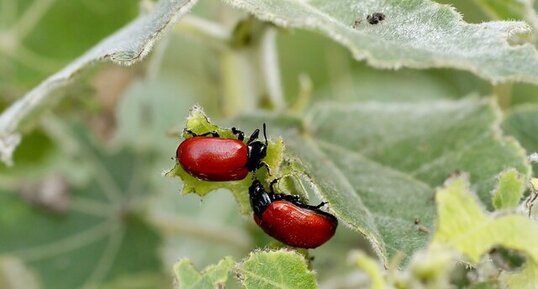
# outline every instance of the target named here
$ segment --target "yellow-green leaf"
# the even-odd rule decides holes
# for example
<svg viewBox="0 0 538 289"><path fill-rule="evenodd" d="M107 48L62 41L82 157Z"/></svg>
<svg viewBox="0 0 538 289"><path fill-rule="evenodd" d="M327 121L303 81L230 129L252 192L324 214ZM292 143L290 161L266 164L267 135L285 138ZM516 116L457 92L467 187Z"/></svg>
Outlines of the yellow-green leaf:
<svg viewBox="0 0 538 289"><path fill-rule="evenodd" d="M234 264L234 260L230 257L226 257L217 264L215 265L209 266L200 273L193 265L189 259L183 259L177 262L174 267L174 273L176 280L175 289L199 289L218 288L226 283L230 271Z"/></svg>
<svg viewBox="0 0 538 289"><path fill-rule="evenodd" d="M246 260L236 267L236 272L238 273L242 283L246 289L271 289L275 288L286 289L308 289L317 288L316 281L314 273L307 268L306 262L303 256L295 252L286 250L279 250L277 251L261 251L251 253Z"/></svg>
<svg viewBox="0 0 538 289"><path fill-rule="evenodd" d="M438 228L433 240L433 244L447 244L465 255L473 262L478 262L481 256L494 246L500 245L512 249L519 250L526 253L534 259L538 261L538 225L524 216L515 214L502 216L495 218L487 215L474 195L470 192L468 180L465 176L458 176L449 180L444 188L437 192L438 212Z"/></svg>
<svg viewBox="0 0 538 289"><path fill-rule="evenodd" d="M176 160L175 166L165 175L173 177L176 176L181 178L183 182L182 194L194 193L203 196L212 191L223 188L230 190L241 207L241 211L245 214L250 212L250 208L248 196L248 188L252 182L252 178L249 174L245 179L237 181L217 182L210 182L202 180L192 176L184 170ZM232 138L236 138L230 129L225 129L213 124L210 120L204 113L200 107L194 106L186 122L186 128L197 134L209 132L217 132L221 137ZM274 177L278 172L279 164L282 162L284 146L282 138L279 138L275 141L269 141L267 151L267 155L264 159L271 169L271 173ZM263 179L268 177L266 169L261 169L256 173L259 178ZM191 135L184 132L183 137L188 139Z"/></svg>
<svg viewBox="0 0 538 289"><path fill-rule="evenodd" d="M371 289L382 289L386 288L385 280L384 280L381 268L379 262L363 253L364 252L358 252L356 256L356 260L357 266L365 272L369 276L371 284Z"/></svg>
<svg viewBox="0 0 538 289"><path fill-rule="evenodd" d="M523 195L523 192L525 188L524 178L514 169L508 169L503 172L499 175L498 182L493 194L492 202L495 209L508 209L517 207Z"/></svg>

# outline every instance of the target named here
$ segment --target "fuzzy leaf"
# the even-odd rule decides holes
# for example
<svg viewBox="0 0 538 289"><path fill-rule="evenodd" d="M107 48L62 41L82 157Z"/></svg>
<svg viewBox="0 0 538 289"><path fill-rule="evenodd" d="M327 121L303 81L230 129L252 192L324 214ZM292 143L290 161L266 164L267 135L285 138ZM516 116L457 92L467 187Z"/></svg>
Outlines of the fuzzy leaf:
<svg viewBox="0 0 538 289"><path fill-rule="evenodd" d="M445 67L467 70L495 83L513 80L518 81L538 82L538 55L533 45L510 46L506 39L513 34L529 32L529 28L525 23L512 21L471 24L464 22L459 14L452 7L425 0L356 1L352 0L325 1L321 0L310 1L290 0L283 1L240 0L224 0L232 6L246 10L260 18L284 27L301 28L318 31L347 47L358 60L366 59L368 63L376 67L389 68L410 67L414 68ZM368 24L367 15L380 11L386 15L385 20L376 25Z"/></svg>
<svg viewBox="0 0 538 289"><path fill-rule="evenodd" d="M433 245L449 245L465 255L473 262L478 262L481 256L488 252L493 246L500 246L524 252L530 256L534 261L538 260L538 249L535 245L538 241L538 224L521 215L506 215L495 218L488 216L470 191L467 177L459 176L449 180L444 188L436 193L436 197L438 204L438 228L433 240Z"/></svg>
<svg viewBox="0 0 538 289"><path fill-rule="evenodd" d="M204 181L192 176L183 169L180 164L176 161L175 166L165 175L172 177L176 176L181 178L183 182L182 194L194 193L203 196L212 191L222 188L229 189L233 194L241 208L243 214L251 213L248 196L248 188L253 180L249 175L244 180L223 182L212 182ZM230 138L238 138L232 134L231 129L224 129L219 127L212 123L209 119L199 107L194 107L191 111L186 123L186 128L197 134L209 132L217 132L221 137ZM284 147L282 139L278 137L277 142L269 141L267 155L264 160L269 166L273 175L278 175L278 166L282 160L282 154ZM260 169L257 173L258 177L262 178L267 178L267 174L265 169ZM184 132L183 137L188 139L191 135Z"/></svg>
<svg viewBox="0 0 538 289"><path fill-rule="evenodd" d="M0 255L9 255L21 259L38 277L44 288L66 289L71 288L104 288L103 283L113 282L129 274L159 274L161 265L158 252L161 238L131 206L140 195L148 195L148 182L139 182L146 172L140 164L148 164L147 159L125 150L109 153L101 147L92 145L96 141L86 135L66 140L79 149L81 155L63 155L65 170L80 172L90 176L87 182L80 184L75 183L68 174L62 174L65 178L65 189L54 187L51 191L66 191L64 196L51 199L58 203L58 209L54 210L54 203L41 205L42 209L29 204L27 195L25 200L15 188L0 188ZM85 131L81 126L64 132L64 136L69 137ZM39 192L40 186L38 184L25 190ZM145 288L157 288L154 283ZM20 177L21 182L25 182L25 177ZM61 171L50 172L60 175ZM149 279L145 282L152 282L156 279Z"/></svg>
<svg viewBox="0 0 538 289"><path fill-rule="evenodd" d="M176 263L174 267L174 273L176 280L175 289L195 289L218 288L226 283L230 271L235 263L231 257L226 257L216 265L207 267L205 270L200 273L194 267L191 261L187 259L183 259Z"/></svg>
<svg viewBox="0 0 538 289"><path fill-rule="evenodd" d="M251 253L247 259L236 267L236 271L243 284L246 289L271 289L276 288L287 289L310 289L317 288L315 276L313 272L308 269L304 257L293 251L281 250L277 251L263 251Z"/></svg>
<svg viewBox="0 0 538 289"><path fill-rule="evenodd" d="M509 209L517 207L523 195L525 189L525 185L524 181L522 177L517 171L518 170L510 169L502 172L499 176L498 183L493 193L492 203L495 209Z"/></svg>
<svg viewBox="0 0 538 289"><path fill-rule="evenodd" d="M538 272L537 262L538 258L538 249L535 245L538 241L538 224L524 216L516 214L505 215L495 218L486 214L479 204L470 190L467 178L462 175L449 180L444 188L436 193L438 206L438 227L433 240L433 246L446 245L453 247L466 256L475 263L494 246L502 246L506 248L517 250L526 254L529 258L523 270L518 272L504 273L500 278L511 288L515 289L522 288L536 288Z"/></svg>
<svg viewBox="0 0 538 289"><path fill-rule="evenodd" d="M435 220L434 188L442 183L449 175L458 170L469 171L475 181L475 188L479 193L484 203L491 204L491 191L494 187L497 175L509 165L528 176L530 170L523 151L515 141L500 136L497 126L499 115L495 106L488 101L464 100L455 102L442 101L413 104L391 103L322 104L309 111L305 119L256 115L242 118L239 123L244 127L267 120L272 135L282 134L288 151L297 156L313 185L314 192L329 204L330 209L342 223L365 235L379 255L386 260L398 252L409 254L426 245Z"/></svg>
<svg viewBox="0 0 538 289"><path fill-rule="evenodd" d="M538 106L534 105L526 105L513 109L502 123L502 128L509 134L515 137L527 151L528 154L538 152L538 130ZM534 171L538 171L538 164L533 164Z"/></svg>
<svg viewBox="0 0 538 289"><path fill-rule="evenodd" d="M10 165L13 151L20 142L20 135L18 131L23 121L30 117L34 117L37 110L50 102L49 97L58 89L66 86L73 77L95 62L108 61L123 65L130 65L141 60L149 53L155 42L178 18L189 10L197 1L193 0L172 0L168 1L162 0L156 4L152 12L147 15L142 15L131 23L98 44L93 48L59 72L51 76L4 111L0 116L0 160Z"/></svg>

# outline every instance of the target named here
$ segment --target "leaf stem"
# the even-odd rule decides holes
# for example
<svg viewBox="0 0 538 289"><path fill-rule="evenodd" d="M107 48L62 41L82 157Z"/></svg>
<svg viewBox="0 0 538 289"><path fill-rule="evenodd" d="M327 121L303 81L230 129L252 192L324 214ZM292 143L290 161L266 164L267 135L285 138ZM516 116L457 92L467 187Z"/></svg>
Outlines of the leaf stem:
<svg viewBox="0 0 538 289"><path fill-rule="evenodd" d="M260 45L261 62L261 68L265 83L267 93L272 105L275 109L280 111L285 109L286 106L282 88L277 46L276 42L277 30L272 27L266 29L262 37Z"/></svg>
<svg viewBox="0 0 538 289"><path fill-rule="evenodd" d="M98 262L95 266L92 273L85 282L81 289L86 289L92 286L100 287L96 285L98 285L102 282L111 269L115 259L121 247L123 238L124 238L126 229L120 225L112 226L110 232L110 236L105 248Z"/></svg>
<svg viewBox="0 0 538 289"><path fill-rule="evenodd" d="M166 234L189 236L205 240L209 240L219 244L225 244L247 251L251 249L252 240L251 240L250 236L243 231L232 227L214 226L207 224L202 225L189 219L176 216L153 215L149 217L149 222L158 228Z"/></svg>
<svg viewBox="0 0 538 289"><path fill-rule="evenodd" d="M225 49L220 55L220 70L222 89L222 111L223 115L229 117L234 116L246 110L253 110L256 106L256 102L259 92L258 87L257 70L253 66L248 49Z"/></svg>
<svg viewBox="0 0 538 289"><path fill-rule="evenodd" d="M74 197L69 207L70 210L89 215L105 218L110 218L115 212L113 208L107 204L99 202L94 200L81 197Z"/></svg>
<svg viewBox="0 0 538 289"><path fill-rule="evenodd" d="M175 26L174 30L193 37L214 48L219 49L225 49L228 45L230 38L230 32L225 29L221 24L214 22L192 15L186 15Z"/></svg>
<svg viewBox="0 0 538 289"><path fill-rule="evenodd" d="M50 73L56 70L61 67L61 63L58 61L43 57L35 53L23 45L19 44L16 39L9 38L11 34L3 34L5 35L0 34L0 52L2 52L16 61L36 71L46 73Z"/></svg>
<svg viewBox="0 0 538 289"><path fill-rule="evenodd" d="M168 45L170 41L170 36L165 36L161 42L157 44L147 66L145 74L145 78L151 81L155 80L159 73Z"/></svg>
<svg viewBox="0 0 538 289"><path fill-rule="evenodd" d="M41 260L47 258L53 257L75 250L104 238L111 232L111 222L105 219L103 222L83 231L77 233L59 240L54 241L46 244L41 244L37 246L9 252L3 252L9 255L14 255L28 262Z"/></svg>
<svg viewBox="0 0 538 289"><path fill-rule="evenodd" d="M298 82L299 80L299 89L297 97L295 101L292 105L290 110L295 113L299 114L303 112L305 107L307 106L312 96L313 87L312 80L309 75L303 73L299 75Z"/></svg>
<svg viewBox="0 0 538 289"><path fill-rule="evenodd" d="M19 18L18 22L13 25L10 30L10 33L14 35L20 40L24 39L27 35L35 26L39 21L47 12L50 8L57 0L34 0L29 8L27 8L23 15Z"/></svg>
<svg viewBox="0 0 538 289"><path fill-rule="evenodd" d="M122 192L120 188L113 178L110 175L106 167L97 157L92 150L87 147L67 132L67 128L51 114L49 114L45 117L43 117L41 123L44 130L53 136L53 139L57 140L59 144L67 153L71 153L71 155L83 155L84 159L88 161L92 168L97 182L101 187L103 193L112 204L119 206L122 201Z"/></svg>

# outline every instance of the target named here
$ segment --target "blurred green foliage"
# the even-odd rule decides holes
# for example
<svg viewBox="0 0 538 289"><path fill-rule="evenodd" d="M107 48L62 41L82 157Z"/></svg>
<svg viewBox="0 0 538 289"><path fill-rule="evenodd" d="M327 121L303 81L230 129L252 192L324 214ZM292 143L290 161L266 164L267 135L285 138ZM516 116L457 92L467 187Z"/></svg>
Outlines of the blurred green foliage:
<svg viewBox="0 0 538 289"><path fill-rule="evenodd" d="M258 229L250 219L242 216L231 194L222 189L201 199L193 195L179 197L181 185L176 179L162 178L163 171L173 166L179 134L190 107L199 103L217 124L228 125L232 120L224 118L223 101L222 51L176 28L159 41L150 57L131 68L121 68L111 65L98 65L79 75L76 80L58 94L65 96L54 109L24 127L25 138L14 154L15 166L10 169L0 164L0 257L18 260L35 275L41 288L169 288L172 283L172 265L180 258L188 257L199 268L216 263L227 255L239 261L255 248L266 246L272 241ZM495 94L503 94L502 114L498 111L495 119L486 119L488 132L492 123L502 122L503 132L513 135L528 152L538 150L536 98L538 91L536 85L515 83L503 87L495 86L471 73L452 69L396 70L379 70L354 60L349 51L321 34L300 30L276 28L280 70L284 97L290 107L304 96L307 109L324 102L392 104L393 109L403 103L419 104L428 101L450 101L468 98L491 98ZM75 0L0 0L0 105L2 109L106 37L135 18L152 1L119 0L109 1ZM373 255L372 249L364 237L341 225L335 239L311 254L316 258L309 264L317 271L318 283L329 286L340 280L359 280L362 275L343 261L350 250L360 248ZM229 32L246 14L216 1L202 1L192 10L195 16L213 21ZM440 1L452 4L463 14L465 20L474 23L495 20L477 1ZM271 136L287 133L285 124L277 122ZM255 47L247 46L236 50L256 58ZM384 184L382 191L398 192L398 188ZM248 115L264 105L259 98ZM292 134L295 138L308 128L299 127ZM230 288L240 287L231 277L227 282ZM486 181L491 185L494 181L492 172ZM364 146L375 145L375 136ZM505 18L518 18L511 11ZM311 91L305 84L305 79L310 79ZM414 118L414 113L409 111L404 117ZM479 196L487 200L484 188ZM300 109L289 114L302 115ZM473 169L480 170L477 160ZM405 161L406 153L397 166ZM382 156L391 157L390 151Z"/></svg>

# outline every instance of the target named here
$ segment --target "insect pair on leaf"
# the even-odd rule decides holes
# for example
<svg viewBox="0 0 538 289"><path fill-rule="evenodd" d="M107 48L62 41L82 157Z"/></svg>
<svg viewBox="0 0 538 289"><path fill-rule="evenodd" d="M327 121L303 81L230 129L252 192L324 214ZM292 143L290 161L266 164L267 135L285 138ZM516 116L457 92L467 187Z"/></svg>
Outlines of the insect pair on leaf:
<svg viewBox="0 0 538 289"><path fill-rule="evenodd" d="M258 139L260 130L256 128L245 144L244 139L244 132L232 127L232 132L237 138L223 138L216 132L208 132L201 134L197 134L189 130L185 130L191 137L184 140L178 147L176 151L176 160L187 173L201 180L213 182L242 180L251 172L255 172L258 168L266 167L270 173L270 168L263 160L267 154L268 143L265 124L263 124L264 143ZM275 193L274 186L279 179L273 180L270 185L270 190L266 190L259 180L254 179L249 188L249 196L255 222L260 227L270 236L290 246L301 248L315 248L325 243L334 235L338 222L335 216L322 210L323 202L317 206L313 206L303 203L297 195L290 195Z"/></svg>

